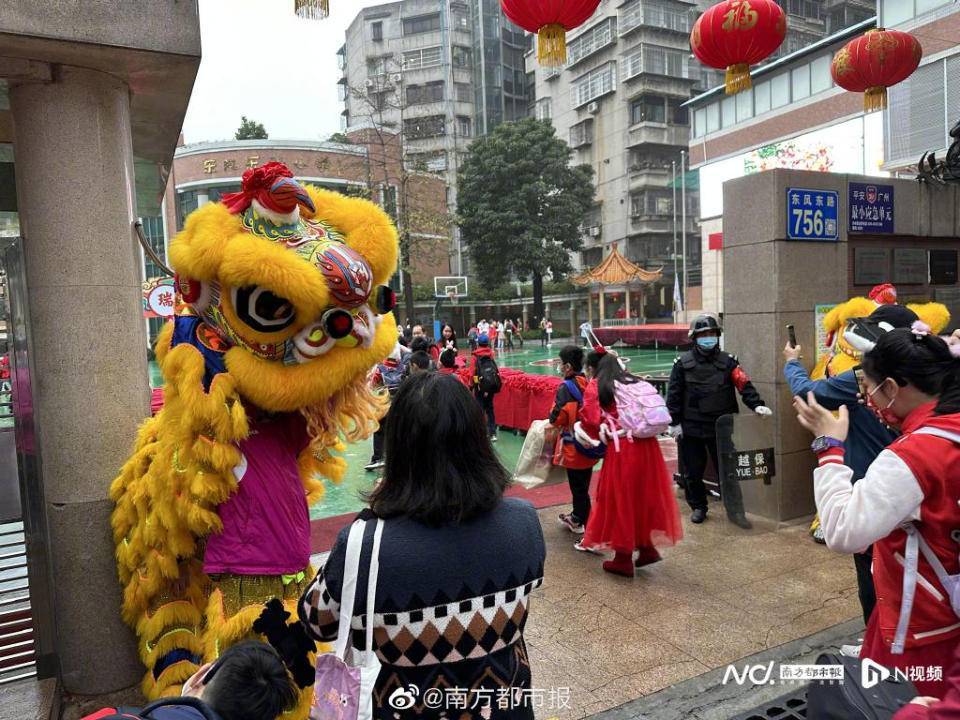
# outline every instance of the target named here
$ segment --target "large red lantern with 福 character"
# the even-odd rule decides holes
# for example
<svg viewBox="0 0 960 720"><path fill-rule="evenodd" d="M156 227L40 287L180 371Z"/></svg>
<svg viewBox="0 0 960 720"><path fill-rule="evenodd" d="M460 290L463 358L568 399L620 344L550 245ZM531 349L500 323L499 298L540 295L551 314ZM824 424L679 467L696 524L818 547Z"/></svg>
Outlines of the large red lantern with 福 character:
<svg viewBox="0 0 960 720"><path fill-rule="evenodd" d="M562 66L566 61L566 32L579 26L589 19L599 5L600 0L501 0L501 6L505 15L512 22L527 31L538 34L537 57L542 66Z"/></svg>
<svg viewBox="0 0 960 720"><path fill-rule="evenodd" d="M864 92L864 111L869 112L885 108L887 104L887 88L902 82L916 70L922 57L922 47L916 38L905 32L876 28L851 41L837 52L832 62L831 73L836 84L850 92Z"/></svg>
<svg viewBox="0 0 960 720"><path fill-rule="evenodd" d="M772 0L726 0L709 8L697 20L691 33L690 42L693 53L703 64L720 69L726 68L726 94L734 94L751 87L750 66L759 62L771 55L783 42L787 26L786 15L780 6Z"/></svg>

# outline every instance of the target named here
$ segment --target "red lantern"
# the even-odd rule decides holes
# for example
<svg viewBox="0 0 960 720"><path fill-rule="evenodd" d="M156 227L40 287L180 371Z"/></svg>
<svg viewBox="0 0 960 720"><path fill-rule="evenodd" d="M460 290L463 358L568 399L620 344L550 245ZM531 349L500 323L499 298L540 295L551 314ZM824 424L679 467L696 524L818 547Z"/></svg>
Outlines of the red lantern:
<svg viewBox="0 0 960 720"><path fill-rule="evenodd" d="M887 88L902 82L917 69L923 53L920 42L910 34L899 31L877 28L851 41L836 53L832 63L831 73L836 84L850 92L864 92L864 111L869 112L885 108L887 104Z"/></svg>
<svg viewBox="0 0 960 720"><path fill-rule="evenodd" d="M566 61L566 50L565 33L583 24L595 11L601 0L501 0L501 6L505 15L511 22L528 31L538 33L538 60L544 66L562 66Z"/></svg>
<svg viewBox="0 0 960 720"><path fill-rule="evenodd" d="M782 8L772 0L726 0L711 7L698 18L691 33L690 42L693 53L703 64L716 68L726 68L726 94L734 94L751 87L750 65L758 63L773 53L783 42L787 26L786 17Z"/></svg>

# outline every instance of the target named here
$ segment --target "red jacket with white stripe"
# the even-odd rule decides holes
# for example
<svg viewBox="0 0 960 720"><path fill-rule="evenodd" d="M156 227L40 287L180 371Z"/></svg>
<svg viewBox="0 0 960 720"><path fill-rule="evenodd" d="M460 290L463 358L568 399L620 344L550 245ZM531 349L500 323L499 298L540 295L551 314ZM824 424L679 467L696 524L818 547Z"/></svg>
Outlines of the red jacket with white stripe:
<svg viewBox="0 0 960 720"><path fill-rule="evenodd" d="M936 436L916 433L922 427L933 427L960 434L960 414L934 416L935 402L916 408L904 421L901 436L877 457L864 478L855 485L850 484L852 471L843 464L843 449L835 449L821 455L819 468L815 471L815 496L828 547L843 552L860 552L873 543L873 576L876 589L879 629L885 643L892 644L900 614L906 534L899 526L912 520L951 576L960 570L960 544L951 537L960 526L960 444ZM909 648L930 644L960 635L960 621L934 571L921 554L918 567L919 575L905 646Z"/></svg>

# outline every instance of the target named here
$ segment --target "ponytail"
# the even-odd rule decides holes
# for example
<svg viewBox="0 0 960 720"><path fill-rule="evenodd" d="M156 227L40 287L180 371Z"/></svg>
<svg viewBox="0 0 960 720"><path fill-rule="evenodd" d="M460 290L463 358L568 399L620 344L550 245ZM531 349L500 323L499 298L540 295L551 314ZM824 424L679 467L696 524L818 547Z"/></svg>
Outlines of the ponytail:
<svg viewBox="0 0 960 720"><path fill-rule="evenodd" d="M951 366L944 374L939 395L939 401L934 412L936 415L940 415L960 413L960 358L955 358Z"/></svg>

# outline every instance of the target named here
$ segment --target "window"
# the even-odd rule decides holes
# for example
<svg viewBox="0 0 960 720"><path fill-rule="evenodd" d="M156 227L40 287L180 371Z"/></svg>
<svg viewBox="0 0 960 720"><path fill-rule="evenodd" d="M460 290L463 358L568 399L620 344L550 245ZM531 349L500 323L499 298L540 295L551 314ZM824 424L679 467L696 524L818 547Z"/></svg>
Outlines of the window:
<svg viewBox="0 0 960 720"><path fill-rule="evenodd" d="M550 120L552 117L552 99L548 97L546 98L542 98L537 101L535 108L535 118L538 120Z"/></svg>
<svg viewBox="0 0 960 720"><path fill-rule="evenodd" d="M570 146L574 148L591 144L593 137L593 123L592 119L588 119L570 127L569 142Z"/></svg>
<svg viewBox="0 0 960 720"><path fill-rule="evenodd" d="M474 99L472 87L468 84L464 83L455 83L456 100L459 102L473 102Z"/></svg>
<svg viewBox="0 0 960 720"><path fill-rule="evenodd" d="M668 99L669 120L672 124L685 126L689 124L689 115L688 108L683 106L683 100L675 99Z"/></svg>
<svg viewBox="0 0 960 720"><path fill-rule="evenodd" d="M757 83L754 87L754 98L755 114L758 115L769 111L771 107L771 85L769 81Z"/></svg>
<svg viewBox="0 0 960 720"><path fill-rule="evenodd" d="M571 66L600 49L613 42L614 32L614 18L607 18L605 21L585 31L567 44L567 65Z"/></svg>
<svg viewBox="0 0 960 720"><path fill-rule="evenodd" d="M726 128L736 124L736 96L731 96L723 98L720 103L721 121L722 127Z"/></svg>
<svg viewBox="0 0 960 720"><path fill-rule="evenodd" d="M956 250L929 250L929 264L930 284L941 285L956 285L958 278L958 259Z"/></svg>
<svg viewBox="0 0 960 720"><path fill-rule="evenodd" d="M924 151L946 149L950 139L947 134L948 126L956 120L956 110L960 108L960 96L957 92L955 79L960 68L960 60L955 56L947 60L946 73L942 60L920 66L911 76L901 83L890 88L888 92L889 111L884 115L886 137L885 158L887 162L914 162Z"/></svg>
<svg viewBox="0 0 960 720"><path fill-rule="evenodd" d="M810 65L804 65L791 70L792 94L792 98L794 102L807 97L810 95Z"/></svg>
<svg viewBox="0 0 960 720"><path fill-rule="evenodd" d="M472 133L472 123L470 117L460 116L456 116L456 124L457 134L461 137L471 137Z"/></svg>
<svg viewBox="0 0 960 720"><path fill-rule="evenodd" d="M403 36L406 36L440 30L440 13L429 14L415 17L402 19Z"/></svg>
<svg viewBox="0 0 960 720"><path fill-rule="evenodd" d="M831 61L832 59L830 55L824 55L814 60L810 65L811 79L811 94L816 94L822 92L831 88L833 84L831 73Z"/></svg>
<svg viewBox="0 0 960 720"><path fill-rule="evenodd" d="M431 137L442 136L446 134L445 119L443 115L436 115L418 118L404 119L404 132L409 139L418 139Z"/></svg>
<svg viewBox="0 0 960 720"><path fill-rule="evenodd" d="M665 100L662 96L650 95L644 95L637 99L632 101L630 107L630 114L631 124L635 124L643 122L647 122L666 123L666 115Z"/></svg>
<svg viewBox="0 0 960 720"><path fill-rule="evenodd" d="M441 63L441 50L440 46L435 46L407 52L403 54L403 68L406 70L412 70L440 65Z"/></svg>
<svg viewBox="0 0 960 720"><path fill-rule="evenodd" d="M469 31L470 27L470 18L466 11L455 11L453 14L453 26L455 30Z"/></svg>
<svg viewBox="0 0 960 720"><path fill-rule="evenodd" d="M771 107L776 109L790 103L790 77L788 73L783 73L772 78L771 83Z"/></svg>
<svg viewBox="0 0 960 720"><path fill-rule="evenodd" d="M434 102L442 102L444 98L444 81L436 81L422 85L411 85L406 87L406 101L410 105L424 104Z"/></svg>
<svg viewBox="0 0 960 720"><path fill-rule="evenodd" d="M720 129L720 102L712 102L707 108L706 129L707 133L715 132Z"/></svg>
<svg viewBox="0 0 960 720"><path fill-rule="evenodd" d="M673 3L660 0L633 0L635 1L622 7L619 14L620 22L620 34L624 35L643 25L687 33L691 31L690 14L687 8Z"/></svg>
<svg viewBox="0 0 960 720"><path fill-rule="evenodd" d="M607 93L614 91L616 83L616 63L607 63L587 73L574 81L572 90L574 102L574 107L579 107Z"/></svg>
<svg viewBox="0 0 960 720"><path fill-rule="evenodd" d="M631 196L631 217L637 217L646 216L659 217L672 215L673 208L672 191L660 191L648 191Z"/></svg>
<svg viewBox="0 0 960 720"><path fill-rule="evenodd" d="M391 57L389 56L381 56L377 57L367 57L367 65L368 75L372 77L385 75L386 74Z"/></svg>
<svg viewBox="0 0 960 720"><path fill-rule="evenodd" d="M624 66L623 71L625 81L643 73L647 73L680 78L690 78L690 73L686 55L683 51L649 44L642 44L623 59Z"/></svg>
<svg viewBox="0 0 960 720"><path fill-rule="evenodd" d="M736 122L740 123L753 117L753 90L749 89L740 92L734 96L736 99Z"/></svg>
<svg viewBox="0 0 960 720"><path fill-rule="evenodd" d="M471 52L469 48L460 46L453 46L452 51L452 59L454 67L467 68L471 67Z"/></svg>
<svg viewBox="0 0 960 720"><path fill-rule="evenodd" d="M383 25L382 21L371 22L371 34L372 40L378 42L383 40Z"/></svg>
<svg viewBox="0 0 960 720"><path fill-rule="evenodd" d="M694 128L694 132L695 136L700 137L706 133L706 108L701 108L696 110L694 115L695 119Z"/></svg>

